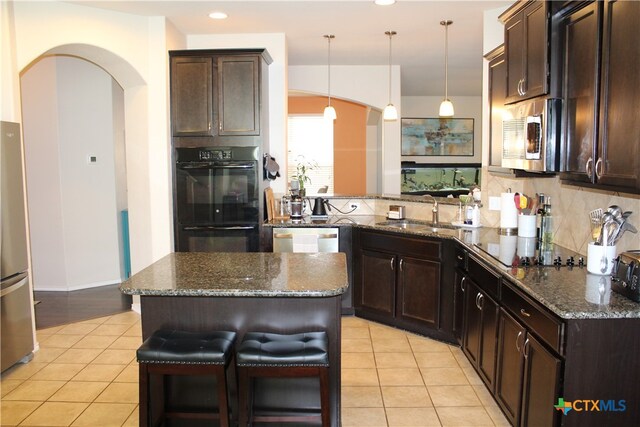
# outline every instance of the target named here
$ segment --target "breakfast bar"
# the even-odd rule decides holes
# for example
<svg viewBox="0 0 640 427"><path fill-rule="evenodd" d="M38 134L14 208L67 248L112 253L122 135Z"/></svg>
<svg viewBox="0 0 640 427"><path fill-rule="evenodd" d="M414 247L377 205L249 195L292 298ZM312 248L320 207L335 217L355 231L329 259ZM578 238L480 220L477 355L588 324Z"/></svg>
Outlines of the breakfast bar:
<svg viewBox="0 0 640 427"><path fill-rule="evenodd" d="M348 287L346 256L342 253L171 253L133 276L120 286L124 294L140 295L143 341L158 329L172 329L188 331L235 331L238 336L236 347L248 331L269 332L284 334L315 331L326 331L329 342L329 373L331 426L340 426L340 389L341 295ZM255 405L264 408L318 410L318 390L312 378L295 378L290 386L282 386L281 380L263 379L255 397ZM178 378L171 383L169 401L179 405L208 405L207 394L212 387L198 378L186 386Z"/></svg>

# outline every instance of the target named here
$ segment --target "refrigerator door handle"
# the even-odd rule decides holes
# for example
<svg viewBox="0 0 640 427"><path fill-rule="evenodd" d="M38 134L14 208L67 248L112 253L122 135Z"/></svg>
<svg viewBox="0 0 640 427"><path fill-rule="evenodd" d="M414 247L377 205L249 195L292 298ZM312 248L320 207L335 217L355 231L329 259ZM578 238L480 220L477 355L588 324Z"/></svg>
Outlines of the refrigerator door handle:
<svg viewBox="0 0 640 427"><path fill-rule="evenodd" d="M16 283L4 288L0 291L0 297L3 297L12 293L28 283L28 276L20 280Z"/></svg>

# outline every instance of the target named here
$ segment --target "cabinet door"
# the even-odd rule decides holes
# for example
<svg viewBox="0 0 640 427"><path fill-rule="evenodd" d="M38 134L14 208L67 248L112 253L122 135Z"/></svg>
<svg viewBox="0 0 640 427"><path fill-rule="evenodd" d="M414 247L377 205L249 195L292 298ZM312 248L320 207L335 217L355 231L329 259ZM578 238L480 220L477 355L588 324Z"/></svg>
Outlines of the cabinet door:
<svg viewBox="0 0 640 427"><path fill-rule="evenodd" d="M494 391L496 358L497 340L497 320L499 307L497 303L493 300L485 293L481 293L477 301L481 310L480 349L478 355L478 371L480 376L491 391Z"/></svg>
<svg viewBox="0 0 640 427"><path fill-rule="evenodd" d="M435 329L439 328L440 262L403 256L399 259L399 268L397 317L402 321L426 326Z"/></svg>
<svg viewBox="0 0 640 427"><path fill-rule="evenodd" d="M363 250L361 258L361 275L362 279L360 296L361 295L360 305L363 309L389 316L390 318L395 316L395 270L396 256L388 254L373 251Z"/></svg>
<svg viewBox="0 0 640 427"><path fill-rule="evenodd" d="M492 57L488 65L489 81L489 101L490 129L489 133L490 137L489 162L489 166L497 167L501 167L502 156L503 124L503 114L506 95L506 65L504 49L496 52L496 56Z"/></svg>
<svg viewBox="0 0 640 427"><path fill-rule="evenodd" d="M606 1L604 5L603 46L601 92L599 157L595 167L598 183L628 188L635 192L640 191L640 107L640 44L630 35L637 34L640 21L640 1Z"/></svg>
<svg viewBox="0 0 640 427"><path fill-rule="evenodd" d="M522 86L523 98L529 98L545 94L547 93L547 76L548 62L547 47L548 41L546 3L545 1L535 1L523 11L525 47L525 72Z"/></svg>
<svg viewBox="0 0 640 427"><path fill-rule="evenodd" d="M212 58L202 57L171 57L171 112L172 136L211 136L215 134L213 107L214 100L213 85L214 68Z"/></svg>
<svg viewBox="0 0 640 427"><path fill-rule="evenodd" d="M496 380L495 396L497 401L502 408L511 425L517 425L520 416L523 376L524 363L524 359L522 351L526 336L526 331L523 326L505 311L501 309L499 314L498 327L498 354Z"/></svg>
<svg viewBox="0 0 640 427"><path fill-rule="evenodd" d="M456 269L454 275L454 303L453 307L454 311L454 319L453 330L454 336L458 342L462 346L464 310L464 298L468 279L462 271Z"/></svg>
<svg viewBox="0 0 640 427"><path fill-rule="evenodd" d="M477 287L470 279L465 282L464 302L463 341L462 346L463 350L472 363L476 366L479 357L479 353L481 336L481 323L482 319L480 307L477 301L481 293Z"/></svg>
<svg viewBox="0 0 640 427"><path fill-rule="evenodd" d="M597 135L598 93L599 42L600 38L599 33L598 3L594 2L586 7L570 14L560 21L560 29L564 41L563 52L564 59L563 86L565 105L564 111L565 129L565 145L564 172L561 178L576 181L591 182L595 177L593 170L596 156L595 151Z"/></svg>
<svg viewBox="0 0 640 427"><path fill-rule="evenodd" d="M521 95L520 91L524 72L525 35L524 26L525 25L522 13L518 13L506 22L505 27L505 47L507 63L506 84L506 90L507 102L514 102L520 99Z"/></svg>
<svg viewBox="0 0 640 427"><path fill-rule="evenodd" d="M260 103L259 76L260 58L251 56L224 56L218 58L219 112L219 135L260 135Z"/></svg>
<svg viewBox="0 0 640 427"><path fill-rule="evenodd" d="M559 412L553 407L559 396L559 391L561 360L545 349L543 345L528 333L523 349L525 364L522 397L522 426L554 426L558 425Z"/></svg>

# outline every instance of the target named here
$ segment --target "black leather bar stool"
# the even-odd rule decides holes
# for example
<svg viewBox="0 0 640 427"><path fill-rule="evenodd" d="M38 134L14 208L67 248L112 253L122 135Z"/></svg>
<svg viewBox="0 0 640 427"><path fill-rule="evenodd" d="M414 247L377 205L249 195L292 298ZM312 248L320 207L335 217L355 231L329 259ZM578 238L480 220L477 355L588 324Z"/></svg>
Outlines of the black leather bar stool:
<svg viewBox="0 0 640 427"><path fill-rule="evenodd" d="M220 331L206 332L190 332L171 330L158 330L147 339L137 351L137 358L139 365L139 388L140 426L154 426L168 418L184 418L219 419L221 427L229 427L228 392L226 376L226 368L230 363L233 356L232 348L236 337L235 332ZM165 404L164 375L179 375L192 376L211 375L216 376L218 400L218 412L192 412L166 411ZM154 387L154 398L158 399L158 404L160 408L158 420L153 419L150 413L150 375L158 375L162 376L159 387Z"/></svg>
<svg viewBox="0 0 640 427"><path fill-rule="evenodd" d="M305 422L321 420L323 426L328 427L330 423L330 400L329 375L328 338L326 332L311 332L288 335L277 334L273 333L250 332L245 335L237 353L237 366L239 378L239 426L244 427L255 422L266 423ZM260 377L315 377L319 377L321 411L320 415L253 415L253 378Z"/></svg>

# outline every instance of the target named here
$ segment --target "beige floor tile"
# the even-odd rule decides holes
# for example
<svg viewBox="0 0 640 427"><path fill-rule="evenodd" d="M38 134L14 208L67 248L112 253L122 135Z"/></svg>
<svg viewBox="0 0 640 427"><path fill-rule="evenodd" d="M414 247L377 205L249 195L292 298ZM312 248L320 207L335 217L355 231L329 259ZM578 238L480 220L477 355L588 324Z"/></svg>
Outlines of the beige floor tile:
<svg viewBox="0 0 640 427"><path fill-rule="evenodd" d="M420 368L425 385L468 385L469 383L466 376L458 366L453 368Z"/></svg>
<svg viewBox="0 0 640 427"><path fill-rule="evenodd" d="M39 402L15 401L3 401L0 402L1 424L4 426L11 426L19 424L39 407L43 403Z"/></svg>
<svg viewBox="0 0 640 427"><path fill-rule="evenodd" d="M358 339L370 339L369 328L361 327L358 328L354 327L343 327L341 333L343 339L347 338Z"/></svg>
<svg viewBox="0 0 640 427"><path fill-rule="evenodd" d="M475 385L481 385L485 384L483 382L473 367L466 367L461 369L462 370L467 379L470 384Z"/></svg>
<svg viewBox="0 0 640 427"><path fill-rule="evenodd" d="M366 368L362 369L342 369L342 386L377 386L379 385L377 372L376 369L371 369Z"/></svg>
<svg viewBox="0 0 640 427"><path fill-rule="evenodd" d="M96 402L109 403L138 403L139 393L138 385L133 383L111 383L95 400Z"/></svg>
<svg viewBox="0 0 640 427"><path fill-rule="evenodd" d="M111 349L125 349L136 350L141 346L142 342L140 337L121 336L114 341L109 347Z"/></svg>
<svg viewBox="0 0 640 427"><path fill-rule="evenodd" d="M72 426L83 426L92 427L97 426L108 427L115 426L120 427L129 417L137 406L134 404L117 404L93 403L73 422Z"/></svg>
<svg viewBox="0 0 640 427"><path fill-rule="evenodd" d="M93 402L109 384L109 382L93 382L69 381L55 393L48 401L69 402Z"/></svg>
<svg viewBox="0 0 640 427"><path fill-rule="evenodd" d="M137 363L134 363L127 366L112 382L134 383L138 383L139 379L139 368Z"/></svg>
<svg viewBox="0 0 640 427"><path fill-rule="evenodd" d="M441 426L440 422L434 408L385 408L389 427L398 427L403 426L420 427Z"/></svg>
<svg viewBox="0 0 640 427"><path fill-rule="evenodd" d="M348 368L375 368L376 365L373 353L345 353L343 352L341 356L341 365L343 369Z"/></svg>
<svg viewBox="0 0 640 427"><path fill-rule="evenodd" d="M142 323L138 322L137 323L129 327L123 334L123 336L134 336L141 337L142 335L142 331L141 324Z"/></svg>
<svg viewBox="0 0 640 427"><path fill-rule="evenodd" d="M372 323L364 319L353 316L343 316L341 319L341 323L343 327L369 327L370 323Z"/></svg>
<svg viewBox="0 0 640 427"><path fill-rule="evenodd" d="M84 338L84 335L66 335L54 334L45 338L39 342L41 347L70 348L78 342Z"/></svg>
<svg viewBox="0 0 640 427"><path fill-rule="evenodd" d="M65 381L46 381L28 380L24 382L12 392L2 398L5 400L24 401L38 401L43 402L47 400L59 389L65 384Z"/></svg>
<svg viewBox="0 0 640 427"><path fill-rule="evenodd" d="M394 328L381 325L373 325L369 327L372 338L383 339L407 339L407 335L405 331Z"/></svg>
<svg viewBox="0 0 640 427"><path fill-rule="evenodd" d="M99 349L80 349L72 348L67 350L56 359L54 363L83 363L87 364L93 361L103 350Z"/></svg>
<svg viewBox="0 0 640 427"><path fill-rule="evenodd" d="M91 335L105 335L109 336L111 335L116 336L120 336L126 332L131 326L127 324L101 324L94 329L91 333Z"/></svg>
<svg viewBox="0 0 640 427"><path fill-rule="evenodd" d="M481 406L481 403L471 386L459 385L461 386L426 386L434 406L438 407L455 406Z"/></svg>
<svg viewBox="0 0 640 427"><path fill-rule="evenodd" d="M40 347L34 354L33 362L48 363L52 362L68 349L63 348L45 347Z"/></svg>
<svg viewBox="0 0 640 427"><path fill-rule="evenodd" d="M356 387L348 386L341 389L342 408L349 407L368 408L383 407L383 403L380 388L376 386L374 387Z"/></svg>
<svg viewBox="0 0 640 427"><path fill-rule="evenodd" d="M49 363L44 363L32 361L25 364L17 364L2 373L2 380L8 379L21 380L25 380L31 377L40 370L47 366Z"/></svg>
<svg viewBox="0 0 640 427"><path fill-rule="evenodd" d="M409 340L412 349L414 353L431 352L450 352L450 345L440 342L420 337L410 337Z"/></svg>
<svg viewBox="0 0 640 427"><path fill-rule="evenodd" d="M364 352L368 353L373 351L372 345L370 339L361 339L343 338L341 342L341 350L343 353L350 352Z"/></svg>
<svg viewBox="0 0 640 427"><path fill-rule="evenodd" d="M488 426L494 426L493 422L483 407L437 407L436 410L444 427L465 427Z"/></svg>
<svg viewBox="0 0 640 427"><path fill-rule="evenodd" d="M3 397L8 394L14 390L24 382L26 380L18 379L3 379L0 383L0 393L2 397Z"/></svg>
<svg viewBox="0 0 640 427"><path fill-rule="evenodd" d="M387 427L387 422L385 412L383 408L342 408L342 427Z"/></svg>
<svg viewBox="0 0 640 427"><path fill-rule="evenodd" d="M96 329L97 325L96 324L78 323L73 323L65 326L57 332L57 334L64 335L85 335Z"/></svg>
<svg viewBox="0 0 640 427"><path fill-rule="evenodd" d="M378 373L380 380L380 386L392 386L409 385L407 386L423 385L423 381L418 368L378 368Z"/></svg>
<svg viewBox="0 0 640 427"><path fill-rule="evenodd" d="M429 352L425 353L416 353L414 354L417 364L421 368L458 368L459 366L455 358L452 353L446 352Z"/></svg>
<svg viewBox="0 0 640 427"><path fill-rule="evenodd" d="M416 368L417 366L413 353L381 353L377 352L379 353L375 353L375 360L377 368Z"/></svg>
<svg viewBox="0 0 640 427"><path fill-rule="evenodd" d="M88 319L77 323L88 324L94 324L99 325L103 323L108 320L111 316L102 316L104 317L99 317Z"/></svg>
<svg viewBox="0 0 640 427"><path fill-rule="evenodd" d="M65 325L60 325L62 326L58 326L42 329L38 329L36 332L38 336L40 336L51 335L56 333L63 328L64 328Z"/></svg>
<svg viewBox="0 0 640 427"><path fill-rule="evenodd" d="M34 380L54 380L67 381L71 379L87 365L83 364L64 363L66 364L50 363L31 377Z"/></svg>
<svg viewBox="0 0 640 427"><path fill-rule="evenodd" d="M101 353L93 360L92 364L128 364L134 360L136 356L135 351L131 350L106 349Z"/></svg>
<svg viewBox="0 0 640 427"><path fill-rule="evenodd" d="M122 372L126 365L88 365L72 378L73 381L112 381Z"/></svg>
<svg viewBox="0 0 640 427"><path fill-rule="evenodd" d="M107 348L118 338L115 336L106 336L88 335L74 344L73 348L103 349Z"/></svg>
<svg viewBox="0 0 640 427"><path fill-rule="evenodd" d="M485 406L484 408L491 418L495 426L502 427L510 427L510 424L498 406Z"/></svg>
<svg viewBox="0 0 640 427"><path fill-rule="evenodd" d="M497 402L496 402L491 394L487 389L484 384L480 385L472 385L473 388L482 404L486 407L487 406L497 406Z"/></svg>
<svg viewBox="0 0 640 427"><path fill-rule="evenodd" d="M384 352L399 353L411 353L412 350L406 337L394 338L382 338L372 337L373 348L376 353Z"/></svg>
<svg viewBox="0 0 640 427"><path fill-rule="evenodd" d="M427 407L431 407L433 406L425 386L383 386L382 389L383 400L386 408Z"/></svg>
<svg viewBox="0 0 640 427"><path fill-rule="evenodd" d="M118 314L112 316L103 323L106 324L125 324L132 325L140 321L140 315L137 313L132 311L129 311Z"/></svg>
<svg viewBox="0 0 640 427"><path fill-rule="evenodd" d="M23 421L21 425L30 426L69 426L87 407L89 403L76 403L54 402L45 402L40 406L30 415Z"/></svg>
<svg viewBox="0 0 640 427"><path fill-rule="evenodd" d="M139 406L136 406L136 407L132 413L129 417L125 422L122 427L139 427Z"/></svg>

